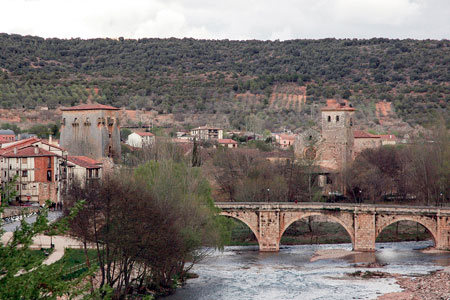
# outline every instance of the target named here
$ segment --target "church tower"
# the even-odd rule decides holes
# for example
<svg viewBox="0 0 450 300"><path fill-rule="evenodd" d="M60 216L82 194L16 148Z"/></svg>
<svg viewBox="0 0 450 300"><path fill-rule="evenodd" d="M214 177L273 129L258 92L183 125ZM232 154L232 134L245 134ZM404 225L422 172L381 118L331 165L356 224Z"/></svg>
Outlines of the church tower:
<svg viewBox="0 0 450 300"><path fill-rule="evenodd" d="M322 165L340 172L344 171L352 159L352 153L354 141L353 130L353 122L355 109L346 102L339 103L335 100L327 100L327 106L321 109L322 137L322 143L323 149L321 159L321 163Z"/></svg>

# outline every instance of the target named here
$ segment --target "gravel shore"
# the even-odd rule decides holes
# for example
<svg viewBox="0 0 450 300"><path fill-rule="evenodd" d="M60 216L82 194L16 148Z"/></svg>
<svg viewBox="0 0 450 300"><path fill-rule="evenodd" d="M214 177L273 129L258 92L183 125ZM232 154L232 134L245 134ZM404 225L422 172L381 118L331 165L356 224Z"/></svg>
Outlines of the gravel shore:
<svg viewBox="0 0 450 300"><path fill-rule="evenodd" d="M379 300L450 300L450 268L446 268L446 269L422 276L416 277L408 277L400 275L394 275L399 285L405 290L400 292L386 294L377 298Z"/></svg>

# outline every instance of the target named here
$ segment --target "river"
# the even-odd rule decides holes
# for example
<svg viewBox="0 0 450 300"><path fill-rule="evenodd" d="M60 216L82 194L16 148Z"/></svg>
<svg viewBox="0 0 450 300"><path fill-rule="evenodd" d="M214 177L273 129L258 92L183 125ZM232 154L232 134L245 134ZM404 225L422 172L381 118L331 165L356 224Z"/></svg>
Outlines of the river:
<svg viewBox="0 0 450 300"><path fill-rule="evenodd" d="M185 286L178 289L174 295L164 298L166 300L257 300L274 299L281 300L300 299L304 300L313 299L374 299L385 293L402 291L393 278L369 279L350 279L345 274L361 270L379 271L411 275L424 274L450 265L450 253L432 254L426 254L416 250L432 245L432 242L418 242L377 243L377 251L373 253L353 254L342 259L331 259L312 262L310 260L317 250L330 249L344 249L351 250L351 244L283 246L278 253L259 253L258 248L253 246L239 247L226 247L223 252L212 250L210 255L195 266L192 271L199 275L199 278L189 280ZM364 262L377 262L387 265L378 269L358 268L355 264Z"/></svg>

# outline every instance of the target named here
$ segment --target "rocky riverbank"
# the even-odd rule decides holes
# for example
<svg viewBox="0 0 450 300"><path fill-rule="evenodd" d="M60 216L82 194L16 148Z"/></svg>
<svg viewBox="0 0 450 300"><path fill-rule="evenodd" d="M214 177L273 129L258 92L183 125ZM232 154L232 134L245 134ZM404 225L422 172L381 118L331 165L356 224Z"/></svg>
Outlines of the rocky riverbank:
<svg viewBox="0 0 450 300"><path fill-rule="evenodd" d="M408 277L400 275L394 275L398 283L404 290L400 292L386 294L377 298L379 300L446 300L450 299L450 269L448 266L446 269L422 276L414 277Z"/></svg>

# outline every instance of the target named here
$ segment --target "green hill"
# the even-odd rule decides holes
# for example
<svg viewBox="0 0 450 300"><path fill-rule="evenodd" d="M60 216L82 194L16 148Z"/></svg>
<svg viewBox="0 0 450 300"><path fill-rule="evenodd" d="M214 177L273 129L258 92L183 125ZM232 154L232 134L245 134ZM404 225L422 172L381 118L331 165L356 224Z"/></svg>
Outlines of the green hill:
<svg viewBox="0 0 450 300"><path fill-rule="evenodd" d="M226 115L231 125L237 127L245 125L247 115L254 113L264 123L264 127L275 128L283 126L298 127L307 124L303 115L308 114L315 103L323 104L326 98L349 98L361 111L375 114L375 103L384 100L392 102L397 116L411 124L427 124L438 113L447 117L450 123L450 41L373 39L367 40L350 39L342 40L335 39L276 41L244 41L177 39L104 39L82 40L45 39L37 37L0 34L0 106L6 108L46 106L52 108L85 102L90 97L97 102L136 109L154 109L162 113L172 113L179 116L198 114L219 114ZM290 94L297 95L306 88L306 98L303 102L291 101ZM279 93L284 94L285 103L275 106Z"/></svg>

